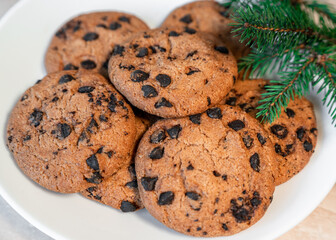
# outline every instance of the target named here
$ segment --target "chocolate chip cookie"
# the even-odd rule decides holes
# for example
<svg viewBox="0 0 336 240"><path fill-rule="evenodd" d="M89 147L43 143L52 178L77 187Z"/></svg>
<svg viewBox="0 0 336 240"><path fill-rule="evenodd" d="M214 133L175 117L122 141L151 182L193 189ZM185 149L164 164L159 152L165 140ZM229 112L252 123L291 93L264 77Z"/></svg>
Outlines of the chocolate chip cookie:
<svg viewBox="0 0 336 240"><path fill-rule="evenodd" d="M182 6L174 10L165 20L162 25L163 27L167 27L180 30L189 31L200 31L208 33L213 34L223 40L227 47L232 50L234 56L238 59L248 54L250 50L245 44L239 42L239 37L234 37L235 33L231 33L233 27L229 25L235 22L230 18L230 12L225 8L218 3L214 1L196 1Z"/></svg>
<svg viewBox="0 0 336 240"><path fill-rule="evenodd" d="M109 64L109 76L111 81L118 90L129 100L131 104L149 113L162 117L180 117L199 113L221 101L225 95L229 92L237 76L237 66L236 61L230 51L221 41L209 34L178 32L167 29L157 29L139 33L133 36L129 41L125 43L113 52Z"/></svg>
<svg viewBox="0 0 336 240"><path fill-rule="evenodd" d="M277 158L279 166L278 173L276 179L276 184L279 185L287 181L302 170L309 161L314 151L317 141L317 135L316 120L312 103L303 97L301 98L296 97L294 100L289 103L287 108L281 110L280 117L271 124L267 123L263 124L270 137L274 145L274 149L277 154ZM247 80L243 81L239 80L223 102L232 106L238 106L246 112L255 117L258 111L256 108L263 92L265 92L264 86L268 83L266 80L258 79L260 80Z"/></svg>
<svg viewBox="0 0 336 240"><path fill-rule="evenodd" d="M246 229L255 223L263 216L271 201L275 186L273 172L274 150L267 133L257 120L237 108L223 105L208 109L205 113L178 119L170 119L158 121L145 133L140 143L135 161L139 189L141 198L146 209L158 220L173 229L187 235L209 237L231 235Z"/></svg>
<svg viewBox="0 0 336 240"><path fill-rule="evenodd" d="M64 70L70 70L83 69L95 71L107 75L107 62L112 53L113 49L119 49L119 45L133 34L139 31L148 29L147 25L140 19L132 15L119 12L95 12L81 15L72 19L60 28L56 33L51 42L46 54L45 61L45 65L48 73Z"/></svg>
<svg viewBox="0 0 336 240"><path fill-rule="evenodd" d="M25 92L12 111L7 128L7 143L18 165L27 176L45 188L58 192L69 193L82 191L101 182L104 178L108 178L130 163L132 156L132 152L136 131L133 111L123 98L104 77L96 73L83 70L78 71L73 70L54 73L48 75Z"/></svg>
<svg viewBox="0 0 336 240"><path fill-rule="evenodd" d="M110 206L114 208L119 209L124 212L132 212L137 210L143 208L143 206L139 196L138 187L135 170L134 161L133 161L127 166L122 168L114 175L104 180L99 184L95 186L87 188L85 191L81 192L82 195L88 198ZM134 156L137 149L139 140L140 140L144 133L150 126L150 121L145 118L139 117L135 117L135 123L137 131L136 137L136 141L133 150Z"/></svg>

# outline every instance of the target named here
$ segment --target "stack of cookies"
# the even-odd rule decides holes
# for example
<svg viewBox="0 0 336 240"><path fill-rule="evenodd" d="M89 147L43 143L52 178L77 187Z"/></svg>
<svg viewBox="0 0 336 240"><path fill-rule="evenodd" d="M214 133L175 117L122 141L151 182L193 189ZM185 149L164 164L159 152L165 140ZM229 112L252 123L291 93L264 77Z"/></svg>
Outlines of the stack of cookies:
<svg viewBox="0 0 336 240"><path fill-rule="evenodd" d="M248 53L249 49L242 44L230 33L232 20L227 9L212 1L200 1L188 4L173 11L158 29L149 29L143 21L130 14L115 12L98 12L81 15L71 20L58 30L52 40L46 54L45 63L48 75L26 91L13 109L8 125L8 146L18 165L29 178L47 189L62 193L79 193L88 198L128 213L145 207L152 216L174 230L188 235L209 237L235 234L251 226L263 216L271 202L275 186L285 182L302 170L314 152L317 136L316 122L312 104L304 98L295 98L273 124L261 123L256 117L256 109L267 80L238 80L237 60Z"/></svg>

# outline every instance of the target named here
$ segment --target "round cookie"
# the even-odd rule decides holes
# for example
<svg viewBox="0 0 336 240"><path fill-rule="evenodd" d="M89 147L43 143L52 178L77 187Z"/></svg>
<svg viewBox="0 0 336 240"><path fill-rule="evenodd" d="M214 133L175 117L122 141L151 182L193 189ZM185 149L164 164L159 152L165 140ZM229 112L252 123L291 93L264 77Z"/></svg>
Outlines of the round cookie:
<svg viewBox="0 0 336 240"><path fill-rule="evenodd" d="M134 163L133 160L129 165L122 168L114 175L104 180L96 186L90 187L81 193L83 196L114 208L119 209L124 212L132 212L137 210L143 208L143 206L139 195L137 182ZM134 157L139 142L141 138L150 125L150 121L145 118L135 116L135 124L137 131L136 138L136 142L134 148Z"/></svg>
<svg viewBox="0 0 336 240"><path fill-rule="evenodd" d="M277 154L277 159L279 166L278 173L276 176L276 184L279 185L287 181L302 170L309 161L314 151L317 141L317 135L316 120L312 103L303 97L301 98L295 97L294 101L290 101L286 110L282 108L280 116L271 124L267 123L263 123L265 128L274 144L274 149ZM261 94L265 91L264 86L269 82L265 80L260 79L258 80L247 80L243 81L239 80L223 102L232 106L238 106L252 116L256 117L258 103L261 98Z"/></svg>
<svg viewBox="0 0 336 240"><path fill-rule="evenodd" d="M53 191L65 193L78 192L99 183L104 179L116 173L121 168L130 164L136 131L133 111L123 98L104 77L96 73L82 70L78 71L73 70L49 74L42 80L25 92L12 111L7 128L8 147L12 152L18 165L27 176L42 186Z"/></svg>
<svg viewBox="0 0 336 240"><path fill-rule="evenodd" d="M56 33L51 42L46 54L45 61L45 65L48 73L64 70L75 70L80 68L99 72L107 76L107 62L113 50L119 51L121 43L129 38L132 34L149 28L142 20L132 15L118 12L94 12L81 15L72 19L60 28Z"/></svg>
<svg viewBox="0 0 336 240"><path fill-rule="evenodd" d="M173 229L187 235L209 237L231 235L246 229L258 221L264 214L271 202L275 186L273 172L274 151L265 131L257 120L237 108L222 105L208 110L204 113L178 119L170 119L158 121L146 132L139 145L135 162L140 195L145 208L158 220Z"/></svg>
<svg viewBox="0 0 336 240"><path fill-rule="evenodd" d="M139 33L133 36L128 42L124 43L122 47L123 51L118 54L113 53L109 63L109 76L111 81L118 90L129 100L131 104L149 113L166 118L186 116L202 112L221 101L230 90L237 75L237 66L236 61L227 48L221 42L211 35L207 35L199 33L180 33L166 29L157 29Z"/></svg>
<svg viewBox="0 0 336 240"><path fill-rule="evenodd" d="M191 31L195 30L213 34L223 40L223 41L232 51L234 56L238 59L248 54L250 50L247 46L239 41L239 37L234 37L235 33L230 33L234 28L228 24L236 23L230 18L229 10L214 1L195 1L182 6L172 11L162 24L161 27L167 27L175 29L187 31Z"/></svg>

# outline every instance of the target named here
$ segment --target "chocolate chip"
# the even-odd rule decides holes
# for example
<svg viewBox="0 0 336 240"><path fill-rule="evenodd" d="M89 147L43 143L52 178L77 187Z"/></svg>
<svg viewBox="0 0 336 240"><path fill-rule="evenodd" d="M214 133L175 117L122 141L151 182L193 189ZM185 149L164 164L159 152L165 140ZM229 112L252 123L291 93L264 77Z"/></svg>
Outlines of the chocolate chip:
<svg viewBox="0 0 336 240"><path fill-rule="evenodd" d="M158 177L142 177L141 180L141 184L143 187L145 191L153 191L155 188L156 183L158 179Z"/></svg>
<svg viewBox="0 0 336 240"><path fill-rule="evenodd" d="M189 24L193 21L190 14L188 14L179 19L179 21L183 22L187 24Z"/></svg>
<svg viewBox="0 0 336 240"><path fill-rule="evenodd" d="M178 124L167 130L167 132L171 139L177 139L181 130L182 130L182 128L180 124Z"/></svg>
<svg viewBox="0 0 336 240"><path fill-rule="evenodd" d="M129 165L128 169L129 173L133 176L136 176L135 165L134 163L133 163Z"/></svg>
<svg viewBox="0 0 336 240"><path fill-rule="evenodd" d="M143 85L141 89L143 93L143 96L146 98L150 98L158 96L158 92L155 89L155 88L149 85Z"/></svg>
<svg viewBox="0 0 336 240"><path fill-rule="evenodd" d="M131 73L130 77L133 82L142 82L148 79L149 78L149 74L141 70L136 70Z"/></svg>
<svg viewBox="0 0 336 240"><path fill-rule="evenodd" d="M98 171L99 170L99 166L98 159L97 159L95 154L93 154L93 155L89 157L86 161L87 165L94 170Z"/></svg>
<svg viewBox="0 0 336 240"><path fill-rule="evenodd" d="M282 150L280 145L279 144L275 144L274 148L275 146L275 152L279 155L285 157L285 154Z"/></svg>
<svg viewBox="0 0 336 240"><path fill-rule="evenodd" d="M164 141L166 137L166 135L164 131L165 130L158 130L154 132L150 137L150 143L154 143L154 144Z"/></svg>
<svg viewBox="0 0 336 240"><path fill-rule="evenodd" d="M166 107L170 108L174 106L169 102L169 101L164 98L162 98L157 102L155 103L154 107L157 108Z"/></svg>
<svg viewBox="0 0 336 240"><path fill-rule="evenodd" d="M117 100L114 94L111 94L110 97L108 104L108 108L111 112L115 112L115 109L117 104Z"/></svg>
<svg viewBox="0 0 336 240"><path fill-rule="evenodd" d="M227 99L226 102L227 105L234 106L236 105L236 102L237 98L235 97L231 97Z"/></svg>
<svg viewBox="0 0 336 240"><path fill-rule="evenodd" d="M158 74L155 79L159 82L161 87L167 87L169 84L170 86L171 80L170 76L169 76L165 74Z"/></svg>
<svg viewBox="0 0 336 240"><path fill-rule="evenodd" d="M275 135L280 139L282 139L286 138L288 134L288 130L284 126L280 125L273 125L271 128L271 132Z"/></svg>
<svg viewBox="0 0 336 240"><path fill-rule="evenodd" d="M110 30L116 30L120 28L121 28L121 24L117 22L112 22L109 27Z"/></svg>
<svg viewBox="0 0 336 240"><path fill-rule="evenodd" d="M266 138L265 138L259 133L257 133L257 135L258 141L262 144L260 145L264 145L266 142Z"/></svg>
<svg viewBox="0 0 336 240"><path fill-rule="evenodd" d="M185 74L189 76L195 74L193 73L202 72L197 68L192 68L190 67L188 72Z"/></svg>
<svg viewBox="0 0 336 240"><path fill-rule="evenodd" d="M187 170L194 170L194 168L192 164L190 164L187 166Z"/></svg>
<svg viewBox="0 0 336 240"><path fill-rule="evenodd" d="M120 209L123 212L133 212L137 210L137 208L135 204L128 201L122 201Z"/></svg>
<svg viewBox="0 0 336 240"><path fill-rule="evenodd" d="M212 109L208 109L206 112L208 116L209 117L215 119L221 119L222 117L221 109L219 108L210 108Z"/></svg>
<svg viewBox="0 0 336 240"><path fill-rule="evenodd" d="M312 134L316 135L317 133L317 128L311 128L310 131Z"/></svg>
<svg viewBox="0 0 336 240"><path fill-rule="evenodd" d="M228 54L229 52L229 50L224 46L215 46L214 49L219 52L224 54Z"/></svg>
<svg viewBox="0 0 336 240"><path fill-rule="evenodd" d="M136 57L141 58L142 58L148 55L148 49L144 47L142 48L140 48L137 55L136 56Z"/></svg>
<svg viewBox="0 0 336 240"><path fill-rule="evenodd" d="M233 121L228 123L228 126L233 129L233 130L238 131L244 128L245 128L245 126L244 122L243 122L240 120L235 120Z"/></svg>
<svg viewBox="0 0 336 240"><path fill-rule="evenodd" d="M82 39L85 41L93 41L99 38L99 35L97 33L93 32L88 32L90 33L86 33L83 37Z"/></svg>
<svg viewBox="0 0 336 240"><path fill-rule="evenodd" d="M113 49L112 56L118 55L123 56L124 50L125 50L124 46L119 45L115 45Z"/></svg>
<svg viewBox="0 0 336 240"><path fill-rule="evenodd" d="M9 136L8 138L8 142L11 143L13 140L13 136Z"/></svg>
<svg viewBox="0 0 336 240"><path fill-rule="evenodd" d="M181 35L175 31L170 31L168 35L170 37L177 37Z"/></svg>
<svg viewBox="0 0 336 240"><path fill-rule="evenodd" d="M164 148L159 147L155 147L151 152L149 155L149 159L150 158L153 160L161 159L163 157L164 153Z"/></svg>
<svg viewBox="0 0 336 240"><path fill-rule="evenodd" d="M24 137L23 140L23 141L27 141L31 140L31 135L28 135Z"/></svg>
<svg viewBox="0 0 336 240"><path fill-rule="evenodd" d="M169 191L161 193L158 200L158 204L161 205L168 205L172 204L172 203L174 199L174 193L172 191Z"/></svg>
<svg viewBox="0 0 336 240"><path fill-rule="evenodd" d="M100 121L103 122L107 122L107 119L105 115L100 115L99 118Z"/></svg>
<svg viewBox="0 0 336 240"><path fill-rule="evenodd" d="M66 138L71 134L72 130L70 126L71 125L69 125L65 123L58 123L57 126L57 131L55 131L56 137L61 140L65 139Z"/></svg>
<svg viewBox="0 0 336 240"><path fill-rule="evenodd" d="M92 92L95 88L96 87L88 86L82 86L84 87L80 87L78 90L79 93L88 93Z"/></svg>
<svg viewBox="0 0 336 240"><path fill-rule="evenodd" d="M26 94L22 96L20 102L21 100L21 102L26 100L28 98L28 94L27 96Z"/></svg>
<svg viewBox="0 0 336 240"><path fill-rule="evenodd" d="M248 135L243 137L243 141L247 149L250 149L252 146L254 139L249 136L251 135Z"/></svg>
<svg viewBox="0 0 336 240"><path fill-rule="evenodd" d="M196 229L197 231L201 231L203 229L201 227L197 227Z"/></svg>
<svg viewBox="0 0 336 240"><path fill-rule="evenodd" d="M185 27L184 30L186 33L191 34L191 35L196 33L197 31L194 29L187 27Z"/></svg>
<svg viewBox="0 0 336 240"><path fill-rule="evenodd" d="M81 62L81 67L85 69L90 70L96 68L97 66L95 62L91 60L85 60Z"/></svg>
<svg viewBox="0 0 336 240"><path fill-rule="evenodd" d="M259 172L260 170L260 161L258 153L254 153L250 158L250 165L254 171Z"/></svg>
<svg viewBox="0 0 336 240"><path fill-rule="evenodd" d="M66 29L62 27L62 28L57 31L55 35L57 37L61 39L65 39L64 40L67 38L66 33Z"/></svg>
<svg viewBox="0 0 336 240"><path fill-rule="evenodd" d="M207 106L210 106L211 104L211 98L209 97L207 97L207 104L208 102Z"/></svg>
<svg viewBox="0 0 336 240"><path fill-rule="evenodd" d="M90 183L98 184L101 183L102 179L102 177L100 173L98 172L94 172L90 178L85 178L86 181Z"/></svg>
<svg viewBox="0 0 336 240"><path fill-rule="evenodd" d="M200 125L201 123L201 115L203 114L197 114L189 116L189 118L192 123Z"/></svg>
<svg viewBox="0 0 336 240"><path fill-rule="evenodd" d="M196 49L195 51L189 52L186 57L185 59L190 58L188 57L192 57L196 54L197 54L198 51Z"/></svg>
<svg viewBox="0 0 336 240"><path fill-rule="evenodd" d="M304 140L303 146L305 151L309 152L310 151L313 149L312 143L311 143L306 140L305 142Z"/></svg>
<svg viewBox="0 0 336 240"><path fill-rule="evenodd" d="M219 172L215 171L213 171L213 175L216 177L222 176L221 175Z"/></svg>
<svg viewBox="0 0 336 240"><path fill-rule="evenodd" d="M261 199L258 197L253 197L250 201L251 205L254 207L258 207L261 203Z"/></svg>
<svg viewBox="0 0 336 240"><path fill-rule="evenodd" d="M66 65L63 67L63 70L78 70L78 67L73 65L70 63Z"/></svg>
<svg viewBox="0 0 336 240"><path fill-rule="evenodd" d="M94 197L95 199L100 201L102 197L98 195L95 195Z"/></svg>
<svg viewBox="0 0 336 240"><path fill-rule="evenodd" d="M39 84L41 81L42 80L37 80L35 84Z"/></svg>
<svg viewBox="0 0 336 240"><path fill-rule="evenodd" d="M107 29L107 26L104 24L97 24L96 27Z"/></svg>
<svg viewBox="0 0 336 240"><path fill-rule="evenodd" d="M222 174L222 178L225 182L227 179L227 175L225 173L223 176Z"/></svg>
<svg viewBox="0 0 336 240"><path fill-rule="evenodd" d="M225 231L228 231L229 230L226 224L224 223L223 222L222 227Z"/></svg>
<svg viewBox="0 0 336 240"><path fill-rule="evenodd" d="M251 219L251 217L248 210L242 205L243 206L238 206L236 202L234 201L233 203L231 200L231 207L232 215L233 215L235 219L238 223L245 222Z"/></svg>
<svg viewBox="0 0 336 240"><path fill-rule="evenodd" d="M124 22L130 23L130 19L128 17L124 16L120 16L118 19L119 21Z"/></svg>
<svg viewBox="0 0 336 240"><path fill-rule="evenodd" d="M113 154L113 152L111 151L104 153L107 154L108 157L111 158Z"/></svg>
<svg viewBox="0 0 336 240"><path fill-rule="evenodd" d="M30 124L31 124L35 127L38 127L43 118L43 112L36 109L34 109L33 113L31 113L28 120L29 120Z"/></svg>
<svg viewBox="0 0 336 240"><path fill-rule="evenodd" d="M73 80L75 80L75 79L72 75L66 74L67 75L63 75L59 80L58 83L61 84L69 82Z"/></svg>
<svg viewBox="0 0 336 240"><path fill-rule="evenodd" d="M294 118L295 114L295 113L292 109L288 108L285 110L286 115L287 113L288 118Z"/></svg>
<svg viewBox="0 0 336 240"><path fill-rule="evenodd" d="M135 179L131 181L126 183L125 186L129 188L132 188L137 189L138 187L137 180Z"/></svg>
<svg viewBox="0 0 336 240"><path fill-rule="evenodd" d="M302 141L305 134L305 129L302 127L301 127L296 130L297 138L301 141Z"/></svg>

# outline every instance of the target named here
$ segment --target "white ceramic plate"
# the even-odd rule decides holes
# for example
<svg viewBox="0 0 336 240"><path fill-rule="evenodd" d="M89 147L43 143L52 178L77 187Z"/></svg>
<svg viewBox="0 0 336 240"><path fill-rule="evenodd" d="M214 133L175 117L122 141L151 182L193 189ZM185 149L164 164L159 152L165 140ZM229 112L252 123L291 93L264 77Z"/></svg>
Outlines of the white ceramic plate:
<svg viewBox="0 0 336 240"><path fill-rule="evenodd" d="M152 239L195 239L175 232L167 228L153 218L144 210L128 214L122 214L121 212L86 199L77 194L65 195L54 193L43 189L23 175L16 165L5 145L6 134L5 129L9 113L21 94L29 87L46 74L43 65L43 58L50 39L58 27L68 19L80 13L97 10L117 10L129 12L137 15L145 21L152 27L158 26L172 9L188 1L185 0L73 0L22 0L12 8L0 23L0 124L1 128L0 149L0 193L13 208L31 223L47 234L57 239ZM227 239L274 239L293 227L306 217L315 208L331 189L336 179L335 173L336 165L336 128L332 127L330 118L326 108L321 105L320 98L316 97L309 98L314 102L318 121L319 137L316 152L307 167L290 181L277 188L274 196L274 200L266 214L259 222L249 229Z"/></svg>

